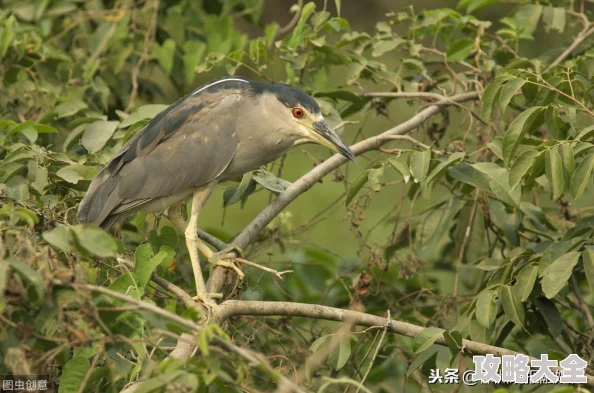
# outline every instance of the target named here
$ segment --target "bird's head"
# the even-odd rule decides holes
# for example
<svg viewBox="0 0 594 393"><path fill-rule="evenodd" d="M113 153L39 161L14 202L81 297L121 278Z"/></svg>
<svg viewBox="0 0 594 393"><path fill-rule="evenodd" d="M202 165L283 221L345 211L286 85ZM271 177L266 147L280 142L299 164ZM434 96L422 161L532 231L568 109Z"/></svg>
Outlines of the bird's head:
<svg viewBox="0 0 594 393"><path fill-rule="evenodd" d="M355 156L348 146L326 121L316 100L301 90L292 86L277 84L256 83L252 85L253 90L265 112L265 117L268 125L294 139L306 139L326 147L335 152L339 153L350 160L355 161Z"/></svg>

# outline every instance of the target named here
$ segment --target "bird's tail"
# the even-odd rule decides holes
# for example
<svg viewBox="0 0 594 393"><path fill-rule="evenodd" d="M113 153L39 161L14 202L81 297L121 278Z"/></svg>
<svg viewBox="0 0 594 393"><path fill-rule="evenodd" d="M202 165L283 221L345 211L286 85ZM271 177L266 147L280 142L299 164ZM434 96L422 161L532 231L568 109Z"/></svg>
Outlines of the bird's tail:
<svg viewBox="0 0 594 393"><path fill-rule="evenodd" d="M116 187L117 183L111 176L110 165L108 165L94 178L86 194L80 203L77 215L77 221L84 223L92 223L107 229L117 220L117 214L111 214L121 202L121 200L114 191Z"/></svg>

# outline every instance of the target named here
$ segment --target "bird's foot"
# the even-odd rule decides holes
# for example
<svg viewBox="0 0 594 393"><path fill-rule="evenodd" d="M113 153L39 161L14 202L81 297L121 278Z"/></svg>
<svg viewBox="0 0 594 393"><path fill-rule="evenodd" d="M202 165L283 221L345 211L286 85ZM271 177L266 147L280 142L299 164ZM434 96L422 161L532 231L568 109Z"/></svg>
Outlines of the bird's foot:
<svg viewBox="0 0 594 393"><path fill-rule="evenodd" d="M243 257L243 251L239 248L235 246L231 246L213 254L209 259L209 264L216 266L220 266L233 269L237 274L242 281L246 275L243 272L238 266L236 262L238 257Z"/></svg>
<svg viewBox="0 0 594 393"><path fill-rule="evenodd" d="M197 293L197 295L191 298L195 301L204 304L204 305L209 311L213 309L217 304L213 299L213 297L218 297L216 296L220 294L199 293Z"/></svg>

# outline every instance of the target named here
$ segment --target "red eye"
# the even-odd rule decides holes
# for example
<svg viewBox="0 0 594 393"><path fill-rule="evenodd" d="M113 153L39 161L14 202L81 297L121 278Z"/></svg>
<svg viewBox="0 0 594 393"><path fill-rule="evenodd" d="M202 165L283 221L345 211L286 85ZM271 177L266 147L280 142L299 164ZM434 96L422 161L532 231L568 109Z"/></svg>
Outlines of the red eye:
<svg viewBox="0 0 594 393"><path fill-rule="evenodd" d="M305 113L303 109L297 107L292 109L292 113L295 118L303 118L305 115Z"/></svg>

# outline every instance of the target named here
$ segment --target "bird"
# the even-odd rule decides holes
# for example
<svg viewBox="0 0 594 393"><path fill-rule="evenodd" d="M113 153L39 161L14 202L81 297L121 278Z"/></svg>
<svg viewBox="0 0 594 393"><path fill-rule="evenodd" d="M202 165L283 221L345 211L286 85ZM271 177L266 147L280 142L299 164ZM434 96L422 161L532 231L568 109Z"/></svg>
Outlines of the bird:
<svg viewBox="0 0 594 393"><path fill-rule="evenodd" d="M287 153L296 141L307 140L324 146L355 162L355 156L349 147L326 121L316 100L299 88L289 85L263 82L236 76L222 78L202 86L176 101L152 118L146 125L124 144L118 152L94 178L79 205L77 216L78 222L94 224L106 229L116 222L133 213L166 211L170 221L184 233L196 285L196 300L210 307L216 304L207 292L200 264L198 250L213 264L236 268L230 260L242 251L237 249L214 252L198 236L198 219L200 211L218 183L241 178L244 174L271 162ZM182 220L181 205L191 198L191 210L187 224Z"/></svg>

